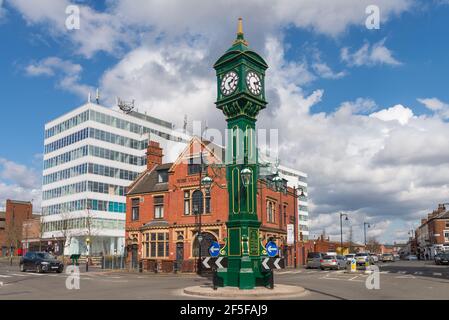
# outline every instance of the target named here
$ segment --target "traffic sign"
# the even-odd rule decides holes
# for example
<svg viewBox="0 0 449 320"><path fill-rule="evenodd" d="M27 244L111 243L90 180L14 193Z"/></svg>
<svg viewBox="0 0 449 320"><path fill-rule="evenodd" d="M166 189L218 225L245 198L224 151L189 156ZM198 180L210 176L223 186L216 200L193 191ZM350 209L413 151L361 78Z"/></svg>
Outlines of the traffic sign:
<svg viewBox="0 0 449 320"><path fill-rule="evenodd" d="M205 257L202 262L202 264L206 269L210 269L219 268L219 269L223 268L227 268L227 261L228 263L227 257L220 257L216 258L210 257Z"/></svg>
<svg viewBox="0 0 449 320"><path fill-rule="evenodd" d="M269 257L275 257L278 253L278 248L276 244L273 242L271 241L266 244L266 250L268 254Z"/></svg>
<svg viewBox="0 0 449 320"><path fill-rule="evenodd" d="M281 269L285 268L285 262L284 258L280 258L279 257L275 258L263 258L262 263L262 265L263 269L267 270L276 269Z"/></svg>
<svg viewBox="0 0 449 320"><path fill-rule="evenodd" d="M213 257L217 257L219 255L220 251L220 244L218 242L214 241L209 248L209 254Z"/></svg>

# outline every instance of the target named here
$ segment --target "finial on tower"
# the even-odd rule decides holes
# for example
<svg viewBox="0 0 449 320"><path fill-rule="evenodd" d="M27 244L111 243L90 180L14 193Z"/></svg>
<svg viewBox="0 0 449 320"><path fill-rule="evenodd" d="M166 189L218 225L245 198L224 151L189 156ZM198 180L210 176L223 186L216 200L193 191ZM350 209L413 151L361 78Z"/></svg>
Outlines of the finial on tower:
<svg viewBox="0 0 449 320"><path fill-rule="evenodd" d="M242 18L239 18L238 21L237 37L235 41L234 40L234 44L242 43L247 46L248 46L248 42L244 39L243 27L243 23Z"/></svg>
<svg viewBox="0 0 449 320"><path fill-rule="evenodd" d="M238 21L238 29L237 34L240 35L240 34L243 35L243 27L242 18L239 18Z"/></svg>

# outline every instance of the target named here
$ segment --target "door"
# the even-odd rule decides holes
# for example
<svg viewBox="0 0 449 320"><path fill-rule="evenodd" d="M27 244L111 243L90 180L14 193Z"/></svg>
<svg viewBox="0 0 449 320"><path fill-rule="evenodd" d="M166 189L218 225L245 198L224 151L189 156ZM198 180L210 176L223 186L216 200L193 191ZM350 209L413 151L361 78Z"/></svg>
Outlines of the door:
<svg viewBox="0 0 449 320"><path fill-rule="evenodd" d="M137 246L138 245L134 244L132 246L131 256L132 268L135 269L138 267L138 261Z"/></svg>
<svg viewBox="0 0 449 320"><path fill-rule="evenodd" d="M179 241L176 245L176 268L177 270L181 270L182 266L182 264L184 256L184 243L180 242Z"/></svg>

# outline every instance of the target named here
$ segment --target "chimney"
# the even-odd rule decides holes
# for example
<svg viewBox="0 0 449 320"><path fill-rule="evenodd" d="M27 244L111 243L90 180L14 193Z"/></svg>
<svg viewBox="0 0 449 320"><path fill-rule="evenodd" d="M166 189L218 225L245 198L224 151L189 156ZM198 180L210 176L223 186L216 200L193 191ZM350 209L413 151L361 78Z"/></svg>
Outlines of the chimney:
<svg viewBox="0 0 449 320"><path fill-rule="evenodd" d="M154 141L149 141L149 142L146 155L147 155L147 169L150 170L154 168L155 166L163 164L162 163L163 153L163 149L161 148L159 143Z"/></svg>

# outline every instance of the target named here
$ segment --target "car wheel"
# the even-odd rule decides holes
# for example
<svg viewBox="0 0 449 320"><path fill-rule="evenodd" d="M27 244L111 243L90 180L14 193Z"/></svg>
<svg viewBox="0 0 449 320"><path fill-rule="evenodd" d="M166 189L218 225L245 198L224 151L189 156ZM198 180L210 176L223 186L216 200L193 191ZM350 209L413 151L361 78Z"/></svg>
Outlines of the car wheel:
<svg viewBox="0 0 449 320"><path fill-rule="evenodd" d="M24 264L21 264L20 266L20 270L21 272L25 272L26 270Z"/></svg>
<svg viewBox="0 0 449 320"><path fill-rule="evenodd" d="M59 268L59 270L58 268L56 272L58 273L62 273L63 272L63 268Z"/></svg>
<svg viewBox="0 0 449 320"><path fill-rule="evenodd" d="M44 272L41 265L39 265L41 264L37 265L36 272L39 273L43 273Z"/></svg>

